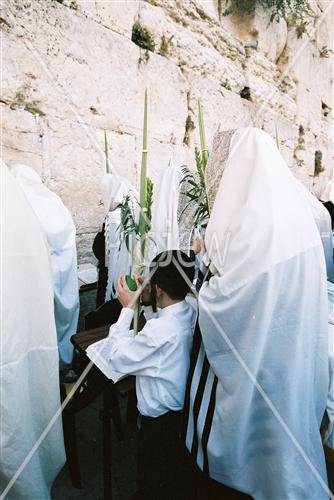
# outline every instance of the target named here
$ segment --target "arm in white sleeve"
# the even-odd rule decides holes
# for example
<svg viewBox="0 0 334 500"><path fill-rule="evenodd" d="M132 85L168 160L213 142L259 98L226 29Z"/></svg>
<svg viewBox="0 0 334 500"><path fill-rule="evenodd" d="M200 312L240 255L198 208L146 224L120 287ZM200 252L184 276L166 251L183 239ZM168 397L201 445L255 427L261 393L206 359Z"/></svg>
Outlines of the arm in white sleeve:
<svg viewBox="0 0 334 500"><path fill-rule="evenodd" d="M121 312L117 322L111 325L109 331L109 338L113 338L128 337L133 338L133 331L130 330L131 321L132 321L134 313L133 309L124 307Z"/></svg>
<svg viewBox="0 0 334 500"><path fill-rule="evenodd" d="M124 308L117 323L111 326L109 335L110 353L109 351L108 363L111 369L118 372L130 375L135 375L156 376L158 369L160 358L159 346L154 341L154 332L156 324L156 320L152 320L146 323L143 329L136 336L129 328L134 312L130 309Z"/></svg>

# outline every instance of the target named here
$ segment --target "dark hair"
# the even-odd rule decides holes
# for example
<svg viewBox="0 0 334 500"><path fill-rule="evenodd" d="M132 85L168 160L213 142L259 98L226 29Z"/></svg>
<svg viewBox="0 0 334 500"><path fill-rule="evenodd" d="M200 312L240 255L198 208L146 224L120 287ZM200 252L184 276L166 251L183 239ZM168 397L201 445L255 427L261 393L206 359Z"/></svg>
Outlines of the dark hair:
<svg viewBox="0 0 334 500"><path fill-rule="evenodd" d="M170 250L161 253L156 256L151 263L150 268L151 273L153 272L151 279L151 284L160 287L172 300L183 300L189 291L190 285L193 281L195 272L194 260L189 257L183 252L179 250Z"/></svg>
<svg viewBox="0 0 334 500"><path fill-rule="evenodd" d="M323 202L324 207L327 209L329 213L331 218L332 229L333 231L334 225L334 206L332 202L328 201L327 202Z"/></svg>

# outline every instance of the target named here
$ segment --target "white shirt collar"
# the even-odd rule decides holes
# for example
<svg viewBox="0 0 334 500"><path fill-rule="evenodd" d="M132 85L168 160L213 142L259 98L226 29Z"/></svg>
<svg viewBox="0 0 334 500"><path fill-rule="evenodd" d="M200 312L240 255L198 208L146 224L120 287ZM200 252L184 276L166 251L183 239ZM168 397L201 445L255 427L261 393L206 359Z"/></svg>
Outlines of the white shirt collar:
<svg viewBox="0 0 334 500"><path fill-rule="evenodd" d="M184 311L188 306L185 300L182 300L182 301L171 305L164 308L158 310L159 312L159 317L162 317L175 314L179 312Z"/></svg>

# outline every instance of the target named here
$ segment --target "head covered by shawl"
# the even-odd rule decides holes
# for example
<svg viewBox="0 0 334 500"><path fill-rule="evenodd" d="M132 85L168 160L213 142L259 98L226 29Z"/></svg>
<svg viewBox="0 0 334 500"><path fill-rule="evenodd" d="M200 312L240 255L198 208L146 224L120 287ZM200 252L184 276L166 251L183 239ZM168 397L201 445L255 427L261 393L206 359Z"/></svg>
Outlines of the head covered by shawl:
<svg viewBox="0 0 334 500"><path fill-rule="evenodd" d="M186 186L182 181L184 176L183 167L177 166L170 163L166 169L164 169L154 186L153 195L152 218L151 233L153 242L150 246L150 260L156 255L163 251L177 249L182 251L189 255L193 231L194 213L196 208L195 204L188 204L189 200L184 193ZM196 178L197 173L193 172L194 177Z"/></svg>
<svg viewBox="0 0 334 500"><path fill-rule="evenodd" d="M47 239L49 247L51 253L58 253L60 248L71 246L73 242L73 233L75 236L75 227L71 215L58 195L57 195L45 186L37 172L31 167L21 164L17 164L11 169L11 173L14 177L25 193L41 224Z"/></svg>
<svg viewBox="0 0 334 500"><path fill-rule="evenodd" d="M325 256L327 276L328 281L334 283L334 271L333 248L332 225L330 214L326 207L297 180L296 180L298 187L306 199L310 207L313 217L318 229L321 239Z"/></svg>
<svg viewBox="0 0 334 500"><path fill-rule="evenodd" d="M40 222L50 250L54 289L54 302L60 361L60 367L64 368L72 362L73 348L69 338L76 333L79 310L79 301L77 272L76 233L75 227L70 213L59 196L46 187L37 173L30 167L23 165L16 165L11 169L11 173L15 178L17 183L23 190L28 201Z"/></svg>
<svg viewBox="0 0 334 500"><path fill-rule="evenodd" d="M103 176L102 182L102 191L103 201L106 213L114 210L121 205L125 197L129 195L135 198L139 198L137 192L131 184L127 179L117 174L108 173Z"/></svg>
<svg viewBox="0 0 334 500"><path fill-rule="evenodd" d="M49 255L46 240L39 222L20 187L10 174L5 164L0 159L1 191L1 212L2 216L1 237L2 284L0 377L1 395L1 429L0 433L1 453L0 495L9 500L15 500L19 498L51 498L50 490L54 479L65 462L61 417L56 418L51 427L24 467L20 468L38 440L59 410L60 406L58 351L53 306L53 289Z"/></svg>
<svg viewBox="0 0 334 500"><path fill-rule="evenodd" d="M271 137L259 129L244 128L216 135L206 172L207 193L212 208L206 234L206 246L214 276L202 286L199 297L199 324L203 341L195 365L190 392L190 408L186 441L200 468L206 471L213 479L260 499L271 498L327 498L325 464L319 428L326 405L328 380L326 271L321 240L308 202L300 190Z"/></svg>
<svg viewBox="0 0 334 500"><path fill-rule="evenodd" d="M105 260L108 271L108 277L105 295L105 302L115 297L116 293L117 279L122 274L129 274L131 267L131 256L127 249L125 244L121 240L120 230L121 218L121 205L126 197L128 196L135 213L135 218L139 218L138 193L128 180L119 175L109 173L104 175L102 182L102 192L104 205L106 213L104 235L105 233L105 249L106 255Z"/></svg>
<svg viewBox="0 0 334 500"><path fill-rule="evenodd" d="M150 247L152 259L156 255L163 251L180 248L179 238L178 215L179 196L181 176L181 169L173 165L168 165L154 185L152 213L152 222L151 226L152 238L154 242Z"/></svg>

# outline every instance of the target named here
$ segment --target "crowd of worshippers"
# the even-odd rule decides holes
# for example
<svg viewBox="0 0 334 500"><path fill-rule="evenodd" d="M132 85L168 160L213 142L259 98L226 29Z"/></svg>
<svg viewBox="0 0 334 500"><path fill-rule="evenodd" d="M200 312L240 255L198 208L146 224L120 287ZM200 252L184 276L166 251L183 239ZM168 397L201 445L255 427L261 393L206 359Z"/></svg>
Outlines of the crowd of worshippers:
<svg viewBox="0 0 334 500"><path fill-rule="evenodd" d="M131 274L131 255L120 234L121 204L126 195L138 199L136 190L126 179L115 174L105 174L102 185L105 213L103 227L94 240L93 251L98 261L98 281L96 309L85 316L86 329L110 324L109 337L89 346L87 354L97 369L114 382L128 375L135 375L138 416L138 491L132 498L144 500L190 500L237 499L274 500L329 499L334 451L334 327L333 299L334 294L333 227L334 196L329 182L319 201L293 176L271 136L254 127L216 133L204 176L210 216L207 225L194 232L192 210L183 210L186 200L180 187L182 168L170 164L155 183L151 230L154 242L148 249L149 264L143 276L134 276L138 290L132 291L125 276ZM79 310L75 229L71 215L60 198L44 185L36 170L19 164L9 169L2 161L3 265L3 331L1 367L2 408L0 491L4 498L48 499L54 479L65 463L59 393L59 371L64 380L76 377L71 338L76 333ZM137 299L140 303L139 333L134 336L133 323Z"/></svg>

